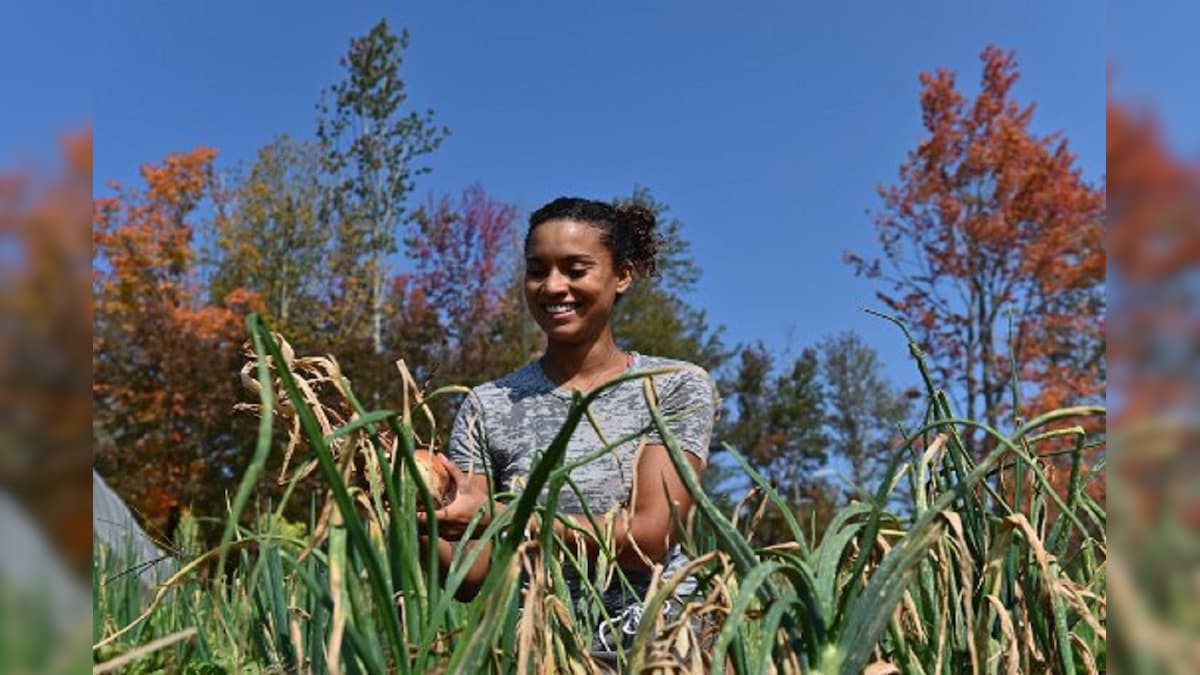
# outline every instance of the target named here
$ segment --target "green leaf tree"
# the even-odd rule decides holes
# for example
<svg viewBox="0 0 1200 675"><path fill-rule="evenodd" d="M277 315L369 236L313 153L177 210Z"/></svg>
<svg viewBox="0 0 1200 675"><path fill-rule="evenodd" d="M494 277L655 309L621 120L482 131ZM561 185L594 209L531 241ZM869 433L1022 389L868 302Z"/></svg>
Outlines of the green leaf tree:
<svg viewBox="0 0 1200 675"><path fill-rule="evenodd" d="M829 440L824 427L826 416L824 399L819 380L819 360L815 350L807 349L784 370L777 369L775 357L759 342L739 350L735 375L723 385L728 405L732 405L733 419L722 426L720 437L741 451L797 513L825 511L829 505L829 492L819 473L827 464ZM766 542L790 537L782 521L772 511L757 532Z"/></svg>
<svg viewBox="0 0 1200 675"><path fill-rule="evenodd" d="M321 159L316 144L295 141L284 133L259 150L255 161L246 173L236 172L230 182L219 191L214 221L214 271L211 283L212 297L223 297L236 288L244 288L257 293L272 324L298 345L305 345L323 329L324 298L329 292L331 276L326 264L333 235L320 218L325 192L321 179Z"/></svg>
<svg viewBox="0 0 1200 675"><path fill-rule="evenodd" d="M688 303L684 297L693 290L703 273L690 254L690 245L682 233L683 223L677 219L664 217L670 207L655 200L649 189L638 187L630 196L613 200L618 204L637 203L653 210L658 218L660 242L658 272L654 277L637 281L623 296L614 311L613 326L618 343L624 348L644 353L690 361L712 371L724 364L730 355L722 340L722 329L710 326L705 311Z"/></svg>
<svg viewBox="0 0 1200 675"><path fill-rule="evenodd" d="M326 90L319 108L320 116L317 135L323 151L325 171L334 178L332 194L325 217L338 225L332 270L337 280L335 305L348 308L336 322L349 334L367 334L376 355L384 354L384 329L388 274L386 257L398 251L399 232L406 220L406 202L415 185L415 177L430 170L419 161L436 149L448 133L448 129L434 124L432 109L421 113L407 109L408 91L400 72L409 35L405 29L397 37L383 19L364 36L352 39L348 53L339 61L346 72L345 79Z"/></svg>
<svg viewBox="0 0 1200 675"><path fill-rule="evenodd" d="M824 339L816 346L827 411L825 428L830 440L830 449L848 464L852 488L869 494L873 493L901 438L900 425L908 420L912 411L911 401L905 393L893 387L884 379L877 353L854 332L847 331Z"/></svg>

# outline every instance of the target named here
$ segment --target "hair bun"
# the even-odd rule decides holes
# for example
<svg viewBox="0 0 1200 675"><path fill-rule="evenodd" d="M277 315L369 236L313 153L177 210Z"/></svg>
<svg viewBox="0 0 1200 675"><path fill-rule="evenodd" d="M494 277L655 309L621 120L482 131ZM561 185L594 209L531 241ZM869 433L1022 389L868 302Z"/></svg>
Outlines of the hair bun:
<svg viewBox="0 0 1200 675"><path fill-rule="evenodd" d="M657 224L655 212L639 203L617 205L616 210L628 238L630 249L629 261L640 276L651 276L657 272L657 257L661 242L656 232Z"/></svg>

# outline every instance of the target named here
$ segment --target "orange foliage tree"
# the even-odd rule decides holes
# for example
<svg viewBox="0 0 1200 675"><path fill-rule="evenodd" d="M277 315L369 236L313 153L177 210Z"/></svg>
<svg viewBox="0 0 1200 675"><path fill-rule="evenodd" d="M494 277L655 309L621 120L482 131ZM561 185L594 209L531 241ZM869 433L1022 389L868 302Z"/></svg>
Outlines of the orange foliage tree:
<svg viewBox="0 0 1200 675"><path fill-rule="evenodd" d="M1111 354L1118 367L1115 377L1120 392L1117 416L1119 422L1170 412L1192 413L1196 408L1197 396L1192 368L1189 363L1197 333L1196 322L1188 316L1195 301L1188 302L1187 280L1200 256L1200 170L1195 163L1179 160L1165 143L1156 118L1146 109L1110 97L1107 106L1107 181L1111 191L1111 227L1113 316Z"/></svg>
<svg viewBox="0 0 1200 675"><path fill-rule="evenodd" d="M92 278L87 263L91 248L87 225L91 211L92 130L90 126L64 135L59 147L61 162L49 173L32 166L0 170L0 440L0 494L13 494L80 578L86 578L91 564L90 477L85 467L91 463L91 411L89 345L92 317L87 289Z"/></svg>
<svg viewBox="0 0 1200 675"><path fill-rule="evenodd" d="M1179 157L1166 141L1154 111L1146 105L1114 98L1110 91L1107 107L1107 180L1110 191L1110 244L1113 252L1109 289L1112 305L1110 356L1114 364L1113 429L1126 432L1113 461L1127 499L1121 516L1126 534L1140 523L1149 532L1167 522L1162 518L1180 518L1193 533L1200 527L1200 499L1182 499L1173 495L1190 489L1173 484L1187 479L1187 472L1178 473L1177 457L1189 453L1197 432L1172 420L1193 418L1200 396L1195 377L1196 345L1200 340L1200 326L1195 319L1196 294L1193 279L1200 251L1200 168L1194 159ZM1139 426L1150 432L1128 433Z"/></svg>
<svg viewBox="0 0 1200 675"><path fill-rule="evenodd" d="M1085 182L1061 132L1039 137L1029 130L1035 107L1018 105L1011 93L1019 74L1013 53L990 46L982 52L981 90L972 102L957 88L954 73L945 69L920 75L922 120L927 135L901 165L897 183L879 188L883 207L874 214L882 259L848 253L845 260L860 273L883 282L888 288L877 296L912 328L941 384L958 400L959 412L997 427L1011 407L1012 363L1018 366L1024 415L1078 402L1102 400L1105 384L1104 288L1105 254L1103 243L1104 191Z"/></svg>
<svg viewBox="0 0 1200 675"><path fill-rule="evenodd" d="M126 189L113 184L114 195L94 200L94 275L93 398L97 470L153 525L160 525L174 507L194 505L211 513L234 485L252 448L252 420L235 418L231 409L242 398L237 377L245 334L241 315L257 307L258 296L236 288L217 304L207 304L197 276L193 237L194 221L211 191L215 149L199 148L189 153L172 154L162 164L142 166L145 189Z"/></svg>

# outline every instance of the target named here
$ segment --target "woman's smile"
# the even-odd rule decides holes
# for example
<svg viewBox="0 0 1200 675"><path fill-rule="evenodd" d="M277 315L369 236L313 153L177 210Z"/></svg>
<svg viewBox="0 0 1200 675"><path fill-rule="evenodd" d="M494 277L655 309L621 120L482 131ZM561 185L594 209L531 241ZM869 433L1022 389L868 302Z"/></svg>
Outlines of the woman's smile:
<svg viewBox="0 0 1200 675"><path fill-rule="evenodd" d="M577 303L558 303L543 305L543 309L554 319L560 319L565 320L571 318L575 313Z"/></svg>

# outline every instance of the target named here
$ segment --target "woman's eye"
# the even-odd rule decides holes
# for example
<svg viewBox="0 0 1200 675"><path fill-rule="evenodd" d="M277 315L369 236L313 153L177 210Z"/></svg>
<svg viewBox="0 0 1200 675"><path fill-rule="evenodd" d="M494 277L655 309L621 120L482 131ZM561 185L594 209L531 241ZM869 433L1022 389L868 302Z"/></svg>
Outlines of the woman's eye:
<svg viewBox="0 0 1200 675"><path fill-rule="evenodd" d="M546 271L541 269L535 268L527 268L526 273L526 278L536 279L544 277L546 275Z"/></svg>
<svg viewBox="0 0 1200 675"><path fill-rule="evenodd" d="M588 269L584 268L575 268L567 271L567 275L571 278L576 279L580 278L587 274Z"/></svg>

